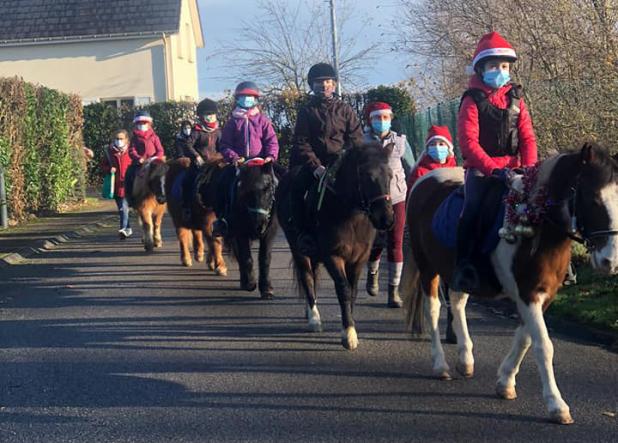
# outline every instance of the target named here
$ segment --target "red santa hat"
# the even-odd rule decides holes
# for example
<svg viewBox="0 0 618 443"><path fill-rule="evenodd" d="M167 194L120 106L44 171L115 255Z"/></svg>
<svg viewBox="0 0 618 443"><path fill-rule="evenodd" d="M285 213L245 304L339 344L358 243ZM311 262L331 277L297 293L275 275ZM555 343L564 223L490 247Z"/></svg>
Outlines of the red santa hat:
<svg viewBox="0 0 618 443"><path fill-rule="evenodd" d="M386 114L393 115L392 108L388 103L382 102L372 102L367 104L365 110L365 118L368 123L374 116Z"/></svg>
<svg viewBox="0 0 618 443"><path fill-rule="evenodd" d="M448 145L450 154L453 155L453 148L452 137L449 130L448 126L438 126L434 125L430 127L425 143L425 148L431 142L435 140L439 140L444 142Z"/></svg>
<svg viewBox="0 0 618 443"><path fill-rule="evenodd" d="M477 64L487 58L494 57L505 59L511 62L515 62L518 59L514 48L510 45L506 39L496 32L492 32L482 36L478 44L472 61L471 70L473 71Z"/></svg>

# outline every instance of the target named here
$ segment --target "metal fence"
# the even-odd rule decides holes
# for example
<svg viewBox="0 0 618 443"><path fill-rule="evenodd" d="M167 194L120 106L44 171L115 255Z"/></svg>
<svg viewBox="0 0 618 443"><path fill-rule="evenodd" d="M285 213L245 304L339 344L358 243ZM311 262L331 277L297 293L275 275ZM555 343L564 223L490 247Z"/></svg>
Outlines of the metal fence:
<svg viewBox="0 0 618 443"><path fill-rule="evenodd" d="M433 125L448 126L452 136L454 144L454 149L458 162L461 163L461 153L457 141L457 118L460 100L456 99L448 102L442 102L435 106L419 112L409 115L400 116L399 121L401 128L400 132L406 135L417 159L424 148L424 144L429 128Z"/></svg>

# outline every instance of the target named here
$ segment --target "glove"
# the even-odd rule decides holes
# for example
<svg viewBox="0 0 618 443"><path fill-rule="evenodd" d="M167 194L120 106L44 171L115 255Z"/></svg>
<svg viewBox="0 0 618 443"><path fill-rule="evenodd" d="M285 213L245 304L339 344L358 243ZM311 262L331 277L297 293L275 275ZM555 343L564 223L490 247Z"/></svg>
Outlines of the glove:
<svg viewBox="0 0 618 443"><path fill-rule="evenodd" d="M492 176L502 181L503 182L508 184L511 180L512 176L512 172L510 169L506 168L501 168L503 169L494 169L492 172Z"/></svg>
<svg viewBox="0 0 618 443"><path fill-rule="evenodd" d="M198 167L200 167L205 163L202 157L198 155L195 159L195 163L196 163Z"/></svg>
<svg viewBox="0 0 618 443"><path fill-rule="evenodd" d="M313 174L317 179L320 179L326 172L326 168L322 165L321 165L314 169Z"/></svg>
<svg viewBox="0 0 618 443"><path fill-rule="evenodd" d="M240 166L245 162L245 158L243 157L239 157L233 162L236 167Z"/></svg>

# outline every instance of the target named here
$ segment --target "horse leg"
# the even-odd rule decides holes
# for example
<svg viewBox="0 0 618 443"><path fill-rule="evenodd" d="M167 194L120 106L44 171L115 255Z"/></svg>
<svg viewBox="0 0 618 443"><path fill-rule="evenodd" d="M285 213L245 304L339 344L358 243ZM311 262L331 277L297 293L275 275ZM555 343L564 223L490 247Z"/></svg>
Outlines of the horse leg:
<svg viewBox="0 0 618 443"><path fill-rule="evenodd" d="M211 270L214 270L216 275L221 276L227 276L228 271L223 256L223 241L220 237L215 238L213 235L213 223L216 218L214 211L208 211L206 218L206 222L203 229L203 234L206 238L209 250L208 253L208 265Z"/></svg>
<svg viewBox="0 0 618 443"><path fill-rule="evenodd" d="M502 362L498 371L498 380L496 386L496 392L498 396L504 399L511 400L517 398L516 387L516 376L519 372L520 366L531 344L531 337L527 330L523 325L519 325L516 330L514 337L513 344L509 353Z"/></svg>
<svg viewBox="0 0 618 443"><path fill-rule="evenodd" d="M442 348L439 329L439 320L441 303L438 294L439 278L436 274L432 279L422 286L428 301L425 305L425 315L430 326L431 346L431 351L433 370L434 375L438 378L444 380L450 380L449 367L446 361L443 348Z"/></svg>
<svg viewBox="0 0 618 443"><path fill-rule="evenodd" d="M239 265L240 279L240 285L241 289L251 292L257 288L253 267L253 261L250 246L252 241L248 238L234 237L233 242L233 249Z"/></svg>
<svg viewBox="0 0 618 443"><path fill-rule="evenodd" d="M260 239L259 246L258 265L259 263L259 288L262 299L273 299L273 289L270 277L270 270L272 250L274 235L268 233Z"/></svg>
<svg viewBox="0 0 618 443"><path fill-rule="evenodd" d="M193 263L191 257L189 248L190 236L190 232L187 228L181 227L177 227L177 236L179 241L180 249L180 256L182 265L186 267L191 267Z"/></svg>
<svg viewBox="0 0 618 443"><path fill-rule="evenodd" d="M162 247L162 240L161 229L162 221L166 208L162 207L154 213L153 218L153 226L154 224L153 232L153 236L154 248L158 248Z"/></svg>
<svg viewBox="0 0 618 443"><path fill-rule="evenodd" d="M355 303L357 298L358 288L358 282L362 272L363 264L359 262L357 263L351 263L346 266L346 275L350 286L351 296L351 308L353 313Z"/></svg>
<svg viewBox="0 0 618 443"><path fill-rule="evenodd" d="M316 271L309 257L304 256L293 253L293 257L296 275L300 291L305 294L306 306L306 317L308 321L308 327L313 332L322 332L322 324L320 314L317 305L317 299L315 290L316 286Z"/></svg>
<svg viewBox="0 0 618 443"><path fill-rule="evenodd" d="M142 209L140 216L142 220L143 237L144 241L144 247L147 252L152 252L154 248L153 231L152 218L152 214L151 210L147 209Z"/></svg>
<svg viewBox="0 0 618 443"><path fill-rule="evenodd" d="M466 293L450 291L449 295L453 321L453 327L456 338L458 353L458 361L455 369L463 376L469 378L473 376L474 371L473 344L469 335L465 310L469 295Z"/></svg>
<svg viewBox="0 0 618 443"><path fill-rule="evenodd" d="M570 414L569 407L563 399L555 381L553 366L553 356L554 352L553 345L549 337L546 325L543 316L543 311L542 302L536 301L531 301L527 304L522 300L518 298L517 303L518 311L531 338L533 352L540 374L543 387L543 394L550 416L551 421L561 424L572 424L573 420Z"/></svg>
<svg viewBox="0 0 618 443"><path fill-rule="evenodd" d="M352 291L347 278L345 267L345 262L343 258L335 256L329 256L324 263L335 284L335 288L340 306L343 327L342 334L342 345L347 349L351 351L355 350L358 346L358 339L355 327L355 324L352 313Z"/></svg>
<svg viewBox="0 0 618 443"><path fill-rule="evenodd" d="M204 244L203 240L202 231L198 229L192 229L193 238L193 242L194 256L196 261L200 263L204 261Z"/></svg>

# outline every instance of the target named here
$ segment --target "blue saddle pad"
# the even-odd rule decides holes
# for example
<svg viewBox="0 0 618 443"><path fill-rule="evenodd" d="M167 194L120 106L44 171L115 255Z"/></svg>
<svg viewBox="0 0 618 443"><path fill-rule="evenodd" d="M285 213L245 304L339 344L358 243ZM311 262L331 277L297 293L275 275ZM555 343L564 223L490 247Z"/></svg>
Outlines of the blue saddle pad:
<svg viewBox="0 0 618 443"><path fill-rule="evenodd" d="M181 201L183 197L183 182L186 175L186 171L182 170L176 177L173 184L172 185L171 193L173 198L178 201Z"/></svg>
<svg viewBox="0 0 618 443"><path fill-rule="evenodd" d="M446 247L450 249L455 249L457 242L457 229L460 216L463 209L464 201L464 195L460 188L450 194L442 203L434 215L432 222L432 230L437 239ZM478 251L485 255L490 254L497 246L500 240L498 233L503 223L505 212L504 204L501 204L496 217L491 227L485 234L479 246Z"/></svg>

